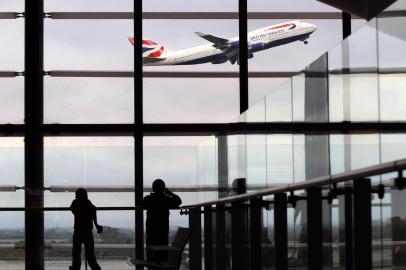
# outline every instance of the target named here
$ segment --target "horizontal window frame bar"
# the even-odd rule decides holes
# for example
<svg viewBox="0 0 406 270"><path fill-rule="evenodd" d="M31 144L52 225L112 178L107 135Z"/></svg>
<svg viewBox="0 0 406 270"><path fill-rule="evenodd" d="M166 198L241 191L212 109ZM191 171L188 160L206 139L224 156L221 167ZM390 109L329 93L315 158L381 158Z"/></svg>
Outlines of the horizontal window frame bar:
<svg viewBox="0 0 406 270"><path fill-rule="evenodd" d="M239 78L239 72L225 72L209 71L205 72L195 71L190 72L184 71L143 71L143 78ZM75 71L63 70L54 70L45 72L45 75L52 77L65 77L108 78L133 78L135 74L131 71L91 71L79 70ZM292 71L285 71L283 72L249 72L249 77L256 78L287 78L301 73Z"/></svg>
<svg viewBox="0 0 406 270"><path fill-rule="evenodd" d="M169 189L174 192L218 192L216 191L226 192L226 191L230 192L233 190L232 187L222 188L215 185L187 185L185 186L168 186L168 190ZM87 192L92 193L131 193L135 192L135 187L129 186L86 186ZM52 185L48 187L44 187L44 191L47 191L53 193L64 193L68 192L71 193L76 192L77 189L84 186L70 186ZM6 185L0 185L0 192L15 192L19 190L25 190L25 187L20 186ZM249 190L260 190L270 186L268 185L248 185L247 188ZM142 192L153 192L152 187L144 187ZM282 185L282 183L273 183L272 186Z"/></svg>
<svg viewBox="0 0 406 270"><path fill-rule="evenodd" d="M205 20L210 19L223 20L239 20L239 12L143 12L143 20ZM248 19L260 20L275 19L314 19L337 20L342 20L342 12L248 12ZM58 20L73 20L80 19L99 20L103 19L112 20L120 20L124 19L129 20L133 19L133 12L49 12L45 14L45 18L48 18Z"/></svg>
<svg viewBox="0 0 406 270"><path fill-rule="evenodd" d="M406 17L406 10L388 10L386 11L381 12L383 13L378 14L377 18L379 19L381 18L385 18L402 17Z"/></svg>
<svg viewBox="0 0 406 270"><path fill-rule="evenodd" d="M151 71L143 71L143 78L239 78L239 72L233 71ZM76 78L80 77L87 78L133 78L135 74L131 71L121 71L99 70L53 70L49 71L44 71L44 76L67 78ZM347 68L330 70L328 75L349 75L376 74L385 75L406 74L406 68L362 68ZM324 72L306 71L252 71L248 73L249 78L290 78L294 76L303 75L315 77L324 77L326 73ZM20 71L0 71L0 78L24 76L24 72Z"/></svg>
<svg viewBox="0 0 406 270"><path fill-rule="evenodd" d="M24 13L18 12L0 12L0 19L15 19L22 18L24 15Z"/></svg>
<svg viewBox="0 0 406 270"><path fill-rule="evenodd" d="M334 122L330 123L308 122L282 122L254 123L186 123L182 124L172 123L158 123L154 124L146 123L143 124L143 136L209 136L216 135L273 134L343 134L402 133L406 133L406 122ZM134 124L45 124L41 126L43 136L51 137L62 136L91 136L100 137L104 136L111 137L133 136L134 132ZM22 137L25 133L25 126L21 124L0 124L0 137Z"/></svg>

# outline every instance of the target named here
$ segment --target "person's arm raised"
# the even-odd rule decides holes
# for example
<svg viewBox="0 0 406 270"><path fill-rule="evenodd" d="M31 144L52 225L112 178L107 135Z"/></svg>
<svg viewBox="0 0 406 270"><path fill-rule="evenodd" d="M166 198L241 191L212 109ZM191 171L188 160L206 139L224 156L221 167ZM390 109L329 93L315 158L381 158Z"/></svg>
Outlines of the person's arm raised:
<svg viewBox="0 0 406 270"><path fill-rule="evenodd" d="M170 189L165 189L165 192L168 197L169 197L170 201L170 208L175 208L175 209L179 207L182 203L182 201L180 197L174 193L169 190Z"/></svg>

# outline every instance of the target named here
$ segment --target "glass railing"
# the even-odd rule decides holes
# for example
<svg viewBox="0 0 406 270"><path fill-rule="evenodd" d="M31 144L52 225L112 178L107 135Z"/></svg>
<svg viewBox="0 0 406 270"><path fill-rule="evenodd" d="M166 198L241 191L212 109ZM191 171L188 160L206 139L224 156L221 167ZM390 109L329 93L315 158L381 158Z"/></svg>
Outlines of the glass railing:
<svg viewBox="0 0 406 270"><path fill-rule="evenodd" d="M342 173L406 158L406 134L401 128L406 120L406 91L406 35L404 29L406 22L406 1L398 1L376 18L371 20L348 38L323 55L301 72L291 78L220 131L197 147L198 174L197 185L217 185L218 192L203 192L195 197L197 202L202 203L239 194L238 179L245 179L245 191L249 194L261 189L297 183L323 176ZM369 255L373 269L406 269L405 242L406 215L404 194L394 183L397 173L371 175L372 195L368 193L370 206L371 251ZM349 255L360 256L357 250L348 251L346 240L351 225L345 224L348 199L347 191L354 189L353 181L337 185L344 192L328 200L332 186L323 186L321 193L323 199L321 205L322 257L323 269L348 269ZM290 268L298 269L312 265L310 247L313 243L310 218L309 190L296 190L290 201L286 209L287 235L287 261ZM202 248L209 259L202 258L202 262L231 269L234 262L249 265L251 259L235 259L233 252L233 206L229 203L214 205L210 226L212 230L220 230L224 236L219 241L214 232L209 241L203 236ZM258 228L261 232L262 265L264 269L276 269L277 253L275 225L274 195L260 197L271 204L260 207L261 222ZM251 202L247 200L236 216L243 219L238 237L247 237L247 245L235 246L240 252L256 257L251 252L250 232ZM221 261L215 255L218 243L223 245ZM203 247L207 244L213 244L214 254L207 253ZM209 218L211 209L201 207L204 219ZM378 126L391 124L394 129L381 131ZM384 185L386 191L383 197L379 191ZM360 211L351 201L352 211ZM362 124L371 128L358 129ZM352 222L362 222L356 216Z"/></svg>

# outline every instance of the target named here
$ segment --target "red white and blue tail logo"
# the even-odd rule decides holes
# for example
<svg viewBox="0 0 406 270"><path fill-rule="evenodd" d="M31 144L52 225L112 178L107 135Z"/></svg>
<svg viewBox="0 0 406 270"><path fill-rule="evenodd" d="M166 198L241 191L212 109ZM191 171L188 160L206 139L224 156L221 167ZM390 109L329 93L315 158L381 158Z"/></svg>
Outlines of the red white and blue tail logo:
<svg viewBox="0 0 406 270"><path fill-rule="evenodd" d="M147 39L143 39L142 42L143 59L144 58L157 58L161 57L165 49L164 46L161 45L156 43L151 40ZM134 42L135 42L133 37L129 37L130 44L131 43L134 47Z"/></svg>

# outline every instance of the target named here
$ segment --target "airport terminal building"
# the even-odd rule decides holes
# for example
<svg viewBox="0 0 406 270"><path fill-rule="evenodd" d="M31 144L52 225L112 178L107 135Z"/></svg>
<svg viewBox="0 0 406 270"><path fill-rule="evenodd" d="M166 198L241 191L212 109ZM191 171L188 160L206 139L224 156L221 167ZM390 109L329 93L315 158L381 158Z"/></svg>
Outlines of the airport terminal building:
<svg viewBox="0 0 406 270"><path fill-rule="evenodd" d="M0 145L0 269L54 270L68 269L72 262L72 237L75 220L69 208L78 188L86 188L90 199L97 208L98 222L105 227L102 234L94 234L96 256L103 270L152 269L232 270L261 269L357 269L406 270L406 179L403 175L406 163L406 0L300 0L205 0L0 0ZM183 202L180 208L170 210L169 251L164 262L147 256L145 228L146 213L142 198L152 192L152 181L163 178L168 189L180 196ZM89 267L83 250L82 270ZM177 234L179 228L189 228L184 236Z"/></svg>

